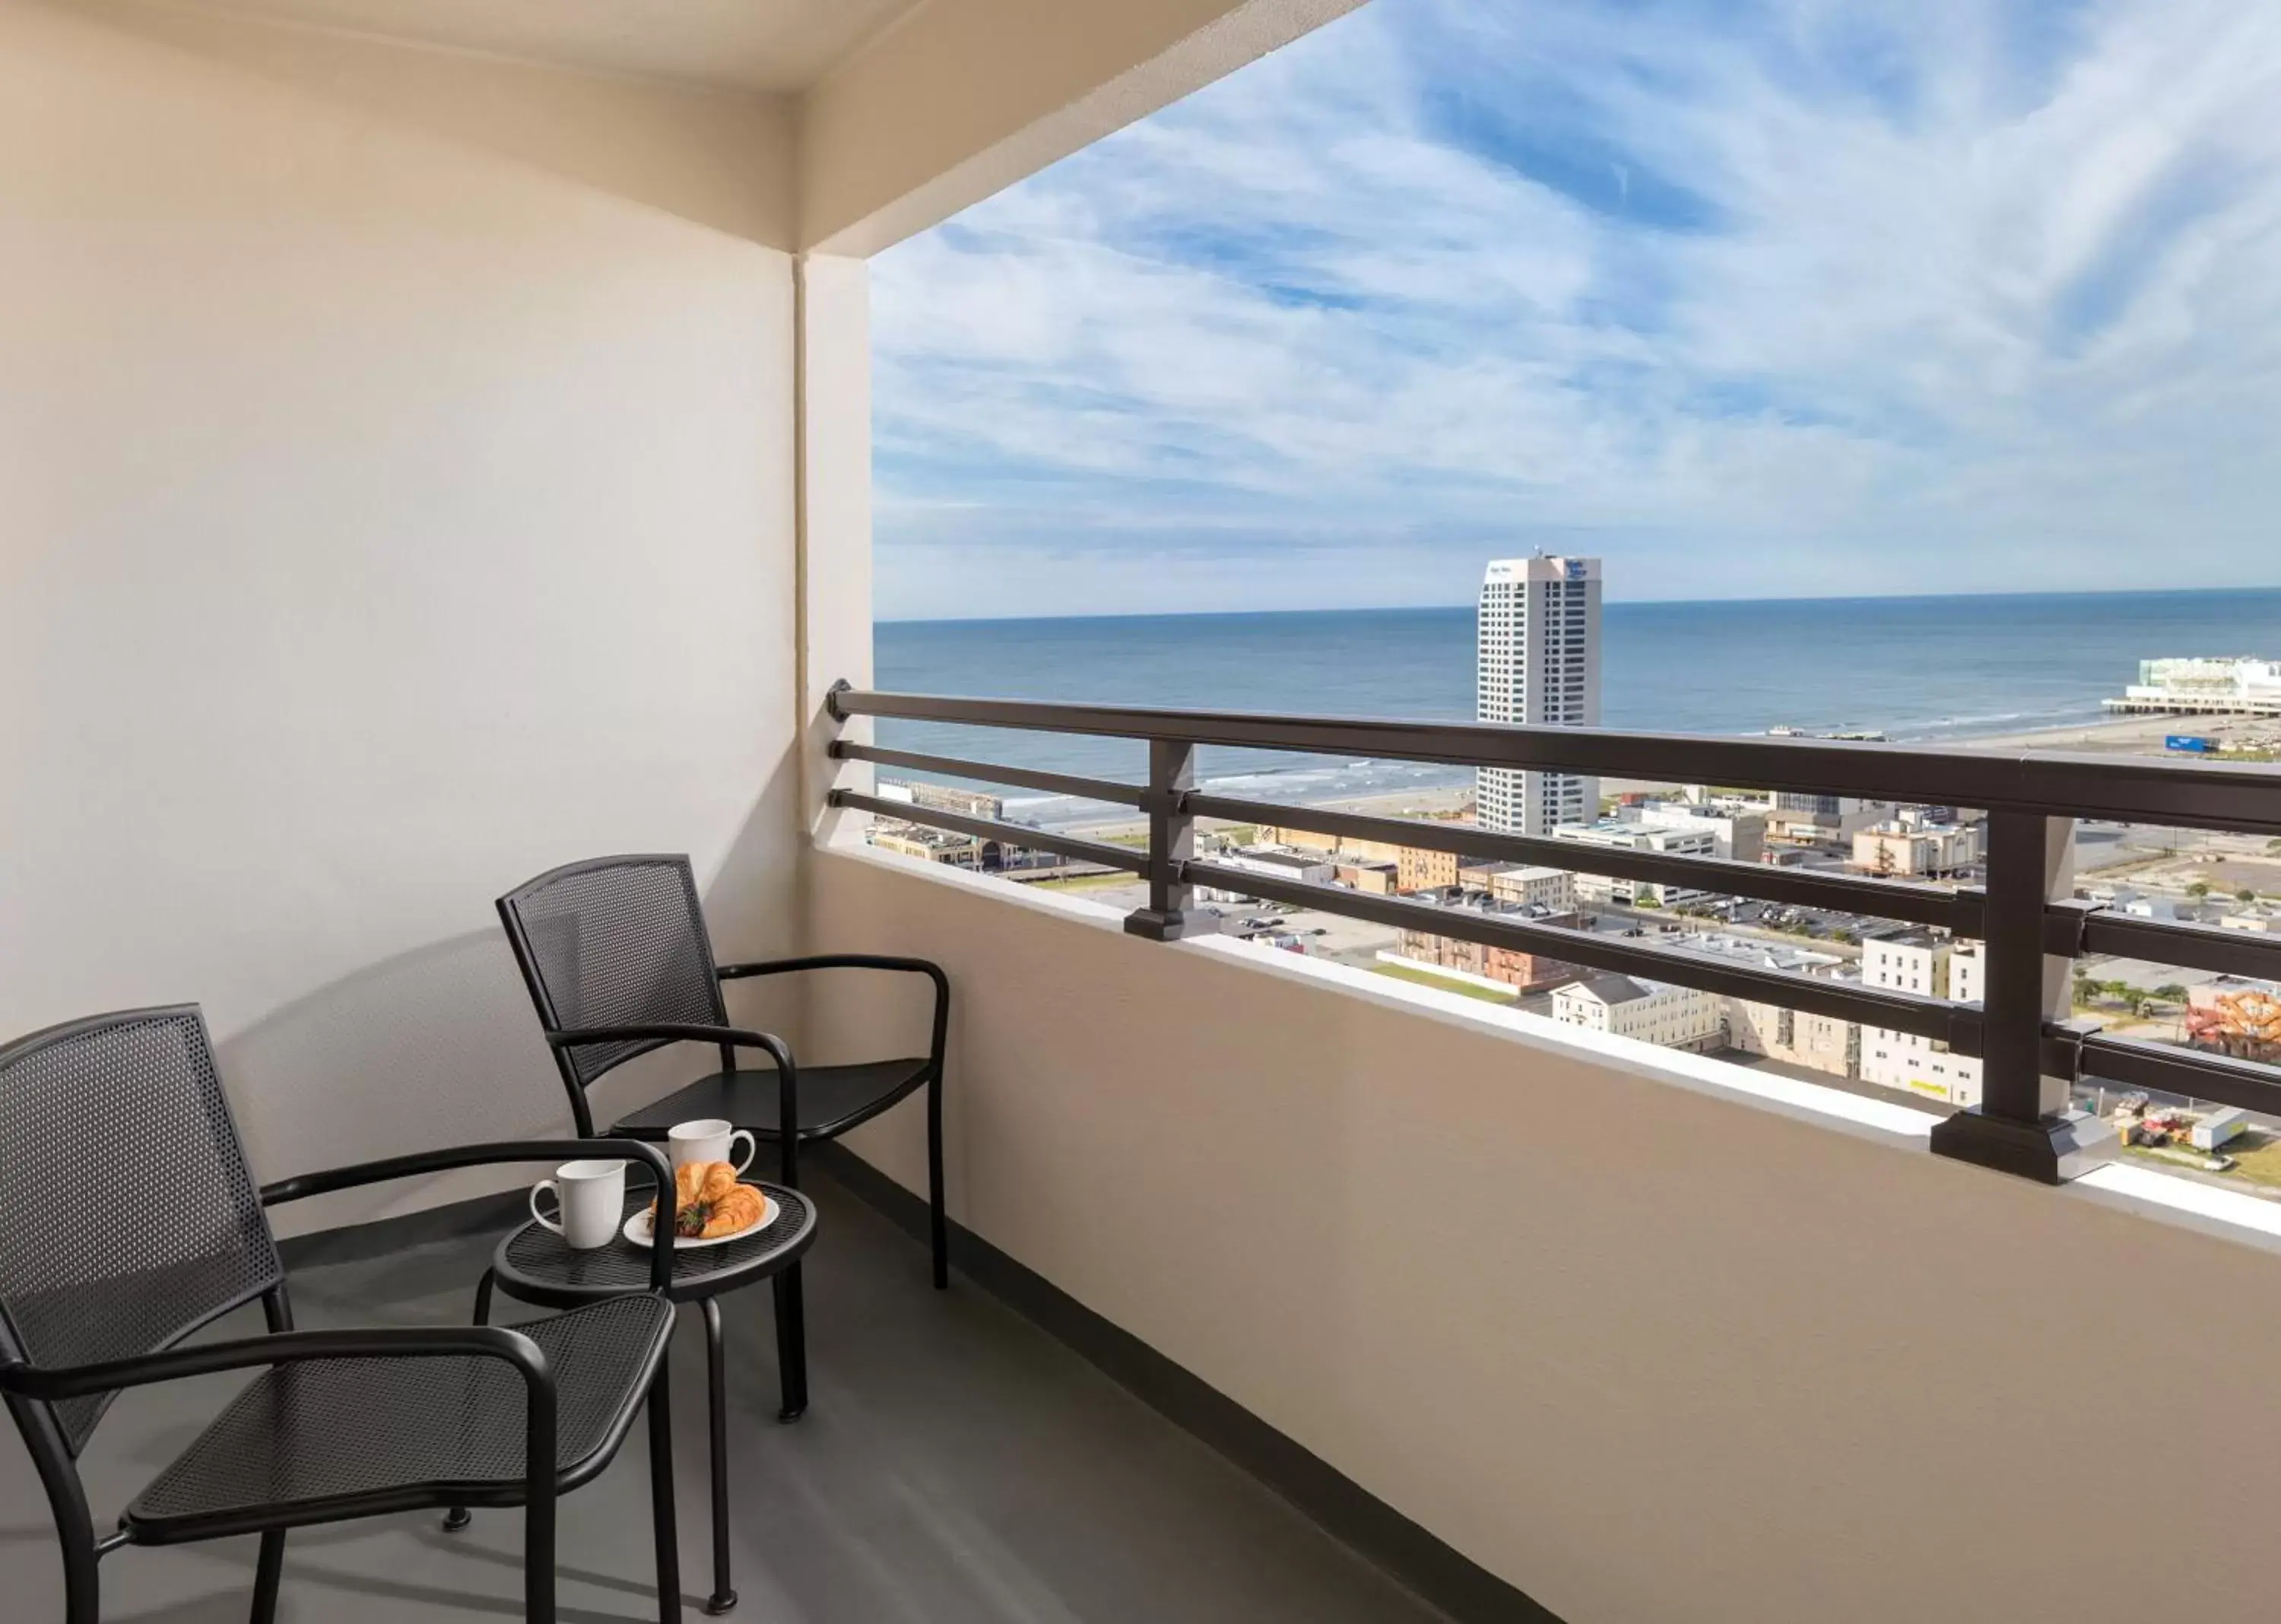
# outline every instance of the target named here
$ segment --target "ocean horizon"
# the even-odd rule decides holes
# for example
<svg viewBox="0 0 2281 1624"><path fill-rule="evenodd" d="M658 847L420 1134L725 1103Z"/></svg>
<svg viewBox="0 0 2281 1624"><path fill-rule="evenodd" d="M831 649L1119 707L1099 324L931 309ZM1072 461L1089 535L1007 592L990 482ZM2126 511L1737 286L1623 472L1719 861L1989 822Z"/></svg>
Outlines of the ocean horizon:
<svg viewBox="0 0 2281 1624"><path fill-rule="evenodd" d="M1878 598L1610 601L1603 607L1603 726L1733 736L1787 725L1813 731L1878 731L1898 741L1927 743L2098 721L2146 659L2169 655L2281 655L2281 587L2133 592L1965 594ZM1303 610L876 623L874 669L883 689L972 696L1424 720L1468 720L1474 711L1473 607ZM1229 750L1202 753L1199 775L1222 791L1294 801L1470 782L1467 769ZM1142 777L1142 750L1133 743L883 720L880 742L916 750L1132 781ZM1100 815L1099 806L1009 791L1008 815L1056 825Z"/></svg>

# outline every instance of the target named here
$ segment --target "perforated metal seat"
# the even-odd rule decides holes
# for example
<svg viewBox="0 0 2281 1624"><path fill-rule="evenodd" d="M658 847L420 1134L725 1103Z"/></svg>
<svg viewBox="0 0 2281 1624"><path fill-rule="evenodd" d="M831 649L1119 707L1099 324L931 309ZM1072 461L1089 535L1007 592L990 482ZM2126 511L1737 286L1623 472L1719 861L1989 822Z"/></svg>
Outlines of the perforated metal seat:
<svg viewBox="0 0 2281 1624"><path fill-rule="evenodd" d="M428 1505L520 1504L525 1487L522 1383L505 1364L486 1357L393 1360L347 1358L274 1368L251 1383L129 1507L120 1520L138 1543L166 1544L233 1532L249 1512L260 1509L266 1526L329 1521L349 1507L358 1515ZM544 1353L557 1396L556 1492L574 1490L606 1466L636 1416L672 1334L673 1308L659 1297L630 1295L519 1327Z"/></svg>
<svg viewBox="0 0 2281 1624"><path fill-rule="evenodd" d="M802 1139L830 1139L881 1113L924 1085L931 1074L931 1061L921 1057L839 1066L802 1066L798 1072L797 1121ZM751 1127L758 1137L772 1141L780 1136L780 1079L775 1070L741 1070L710 1074L650 1105L620 1118L612 1132L639 1138L661 1138L674 1124L692 1119L719 1118Z"/></svg>

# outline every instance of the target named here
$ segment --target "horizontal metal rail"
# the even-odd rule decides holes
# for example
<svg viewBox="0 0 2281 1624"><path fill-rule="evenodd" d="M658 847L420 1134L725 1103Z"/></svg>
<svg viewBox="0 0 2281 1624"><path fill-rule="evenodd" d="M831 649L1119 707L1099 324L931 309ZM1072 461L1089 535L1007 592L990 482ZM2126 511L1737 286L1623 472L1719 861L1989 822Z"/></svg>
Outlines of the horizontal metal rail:
<svg viewBox="0 0 2281 1624"><path fill-rule="evenodd" d="M977 779L985 782L1036 789L1073 797L1139 808L1145 792L1142 786L1047 771L928 754L843 740L834 740L828 750L831 757Z"/></svg>
<svg viewBox="0 0 2281 1624"><path fill-rule="evenodd" d="M1134 807L1148 814L1154 842L1149 852L836 790L831 802L1145 876L1150 901L1125 922L1134 933L1171 940L1189 928L1195 887L1205 884L1244 895L1921 1036L1984 1060L1982 1102L1935 1130L1936 1151L2055 1183L2098 1157L2069 1122L2066 1084L2089 1077L2281 1116L2281 1067L2084 1030L2042 1014L2053 963L2094 954L2281 979L2281 940L2116 914L2051 891L2068 872L2061 854L2071 819L2281 833L2281 769L2137 758L1935 750L1847 741L1676 736L1601 730L1309 717L862 692L841 687L829 700L835 718L870 715L1148 741L1152 763L1148 788L845 741L834 756L1033 788ZM1983 808L1989 812L1991 893L1528 837L1463 825L1203 794L1193 786L1196 746L1242 747L1530 770L1551 770ZM1267 874L1191 855L1195 819L1261 824L1492 861L1509 861L1942 928L1983 942L1987 996L1977 1005L1720 961L1661 945Z"/></svg>
<svg viewBox="0 0 2281 1624"><path fill-rule="evenodd" d="M836 808L862 810L899 820L963 833L1025 850L1040 850L1136 874L1146 874L1150 862L1148 853L1132 847L1056 834L998 820L973 817L934 808L919 807L854 791L833 790L828 800Z"/></svg>
<svg viewBox="0 0 2281 1624"><path fill-rule="evenodd" d="M1931 885L1818 874L1726 859L1664 854L1511 834L1465 824L1396 818L1192 793L1183 799L1184 809L1194 816L1274 825L1486 859L1514 861L1570 870L1943 927L1968 935L1979 922L1977 901Z"/></svg>
<svg viewBox="0 0 2281 1624"><path fill-rule="evenodd" d="M1543 924L1349 891L1313 882L1283 879L1220 863L1193 860L1181 865L1182 879L1292 905L1413 930L1432 935L1530 953L1614 973L1640 976L1946 1041L1960 1054L1979 1053L1980 1011L1972 1006L1751 966L1729 964L1695 955Z"/></svg>
<svg viewBox="0 0 2281 1624"><path fill-rule="evenodd" d="M2153 824L2281 833L2281 768L2061 754L1945 751L1875 743L1773 738L1731 739L1597 729L1321 717L929 696L843 689L829 698L834 716L870 715L1086 735L1643 778L1662 782L1713 784Z"/></svg>
<svg viewBox="0 0 2281 1624"><path fill-rule="evenodd" d="M2046 1049L2056 1048L2053 1059L2063 1059L2069 1048L2076 1051L2076 1075L2171 1094L2213 1102L2281 1117L2281 1068L2206 1052L2094 1033L2076 1037L2062 1030L2047 1033Z"/></svg>
<svg viewBox="0 0 2281 1624"><path fill-rule="evenodd" d="M2254 978L2281 979L2281 940L2256 934L2136 917L2103 910L2083 910L2073 956L2090 955L2146 960L2160 963Z"/></svg>

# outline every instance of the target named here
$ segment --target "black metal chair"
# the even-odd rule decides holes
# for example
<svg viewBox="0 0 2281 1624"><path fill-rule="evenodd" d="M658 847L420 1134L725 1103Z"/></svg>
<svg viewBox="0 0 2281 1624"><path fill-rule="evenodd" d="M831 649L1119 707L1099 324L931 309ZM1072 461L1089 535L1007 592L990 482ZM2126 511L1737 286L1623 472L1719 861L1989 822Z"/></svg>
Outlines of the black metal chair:
<svg viewBox="0 0 2281 1624"><path fill-rule="evenodd" d="M99 1558L123 1545L164 1545L259 1532L252 1620L274 1617L287 1529L429 1506L465 1504L524 1508L525 1619L553 1624L555 1499L592 1480L610 1461L647 1398L661 1619L681 1618L665 1355L672 1326L670 1238L653 1251L652 1288L524 1326L297 1331L265 1207L319 1194L460 1166L598 1156L640 1160L669 1186L667 1160L651 1146L617 1141L522 1141L460 1147L298 1177L255 1189L197 1006L106 1014L48 1029L0 1048L0 1389L46 1491L64 1552L66 1624L97 1624ZM97 1538L77 1465L79 1452L120 1389L231 1369L264 1370L122 1513L117 1532ZM185 1336L258 1298L270 1334L177 1348Z"/></svg>
<svg viewBox="0 0 2281 1624"><path fill-rule="evenodd" d="M581 1135L594 1131L585 1089L616 1065L669 1043L690 1041L718 1045L720 1070L615 1123L612 1134L661 1141L678 1121L723 1118L779 1146L782 1182L797 1188L797 1147L801 1141L834 1139L926 1087L933 1283L948 1285L940 1110L950 993L941 968L918 958L836 955L730 965L716 965L688 857L649 855L605 857L568 864L536 878L499 900L499 910L560 1070ZM923 974L934 983L931 1051L924 1056L797 1069L788 1048L773 1035L731 1026L722 989L727 980L838 968ZM794 1338L800 1323L797 1268L779 1277L780 1337L787 1308ZM739 1069L739 1049L764 1053L770 1069Z"/></svg>

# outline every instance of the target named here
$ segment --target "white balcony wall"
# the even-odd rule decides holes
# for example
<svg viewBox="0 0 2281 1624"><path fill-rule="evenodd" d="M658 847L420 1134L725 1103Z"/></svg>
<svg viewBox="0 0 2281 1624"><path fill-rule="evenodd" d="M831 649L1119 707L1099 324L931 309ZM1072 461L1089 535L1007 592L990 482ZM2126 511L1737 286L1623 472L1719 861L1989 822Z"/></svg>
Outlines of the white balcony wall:
<svg viewBox="0 0 2281 1624"><path fill-rule="evenodd" d="M947 965L955 993L947 1108L953 1215L994 1244L1234 1399L1573 1624L2071 1620L2071 1624L2269 1620L2272 1583L2253 1552L2280 1498L2267 1472L2281 1428L2264 1396L2281 1323L2281 1257L2107 1204L1932 1157L1918 1138L1844 1131L1672 1079L1690 1064L1610 1039L1517 1036L1482 1015L1423 1013L1412 992L1350 992L1272 953L1230 943L1158 944L1128 937L1101 909L870 854L823 853L813 866L812 945L927 954ZM879 1008L850 985L811 1009L816 1053L880 1042ZM862 1133L859 1148L914 1190L924 1188L918 1125L889 1117Z"/></svg>
<svg viewBox="0 0 2281 1624"><path fill-rule="evenodd" d="M97 1009L188 1000L205 1004L261 1176L471 1139L563 1130L568 1110L489 903L499 893L553 862L616 849L693 853L724 953L787 949L800 817L794 738L793 315L788 116L778 104L152 10L0 3L0 1031L12 1034ZM375 1198L435 1200L449 1187Z"/></svg>

